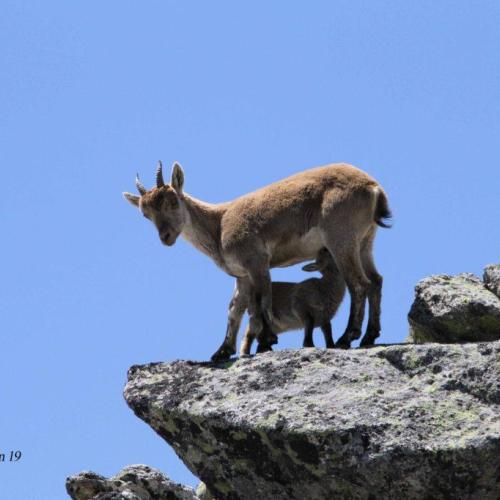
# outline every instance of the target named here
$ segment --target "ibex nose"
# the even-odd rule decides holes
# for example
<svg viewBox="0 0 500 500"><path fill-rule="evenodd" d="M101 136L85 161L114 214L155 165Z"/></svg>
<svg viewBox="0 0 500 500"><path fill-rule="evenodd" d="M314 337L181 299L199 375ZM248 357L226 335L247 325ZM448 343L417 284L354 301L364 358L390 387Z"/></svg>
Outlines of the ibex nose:
<svg viewBox="0 0 500 500"><path fill-rule="evenodd" d="M166 230L168 231L161 231L159 236L160 236L161 241L164 243L168 243L170 240L170 235L171 237L170 231Z"/></svg>

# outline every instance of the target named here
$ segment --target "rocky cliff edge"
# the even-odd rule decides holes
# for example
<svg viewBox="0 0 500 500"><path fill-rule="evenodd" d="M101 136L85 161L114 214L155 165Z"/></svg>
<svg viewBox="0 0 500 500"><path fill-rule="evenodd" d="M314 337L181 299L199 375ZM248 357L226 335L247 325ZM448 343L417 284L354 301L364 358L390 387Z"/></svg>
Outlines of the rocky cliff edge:
<svg viewBox="0 0 500 500"><path fill-rule="evenodd" d="M209 493L219 499L340 499L463 498L492 499L500 497L500 345L499 341L460 345L429 344L384 346L350 351L311 349L277 351L218 365L183 361L135 366L130 369L124 393L126 401L137 416L149 424L175 451L191 471L205 483Z"/></svg>

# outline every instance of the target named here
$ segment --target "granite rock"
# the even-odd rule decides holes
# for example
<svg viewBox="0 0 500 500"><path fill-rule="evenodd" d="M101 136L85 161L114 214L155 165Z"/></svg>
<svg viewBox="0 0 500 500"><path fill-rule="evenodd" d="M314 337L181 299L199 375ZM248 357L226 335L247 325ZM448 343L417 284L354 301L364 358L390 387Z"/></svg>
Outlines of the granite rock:
<svg viewBox="0 0 500 500"><path fill-rule="evenodd" d="M218 364L183 361L135 366L130 369L124 393L128 405L170 445L191 471L203 481L209 494L218 499L394 499L499 499L500 492L500 341L468 344L438 344L382 346L348 351L312 349L284 350Z"/></svg>
<svg viewBox="0 0 500 500"><path fill-rule="evenodd" d="M489 341L500 339L500 299L491 291L486 288L481 280L472 274L464 273L456 276L436 275L425 278L418 283L415 288L415 298L408 316L410 327L410 336L416 343L429 342L455 343L460 342Z"/></svg>
<svg viewBox="0 0 500 500"><path fill-rule="evenodd" d="M483 275L483 280L486 288L492 292L498 297L500 298L500 264L492 264L485 267Z"/></svg>
<svg viewBox="0 0 500 500"><path fill-rule="evenodd" d="M158 470L144 465L132 465L126 467L114 476L108 479L96 473L87 471L68 477L66 481L66 489L72 500L199 500L193 489L192 489L172 481Z"/></svg>

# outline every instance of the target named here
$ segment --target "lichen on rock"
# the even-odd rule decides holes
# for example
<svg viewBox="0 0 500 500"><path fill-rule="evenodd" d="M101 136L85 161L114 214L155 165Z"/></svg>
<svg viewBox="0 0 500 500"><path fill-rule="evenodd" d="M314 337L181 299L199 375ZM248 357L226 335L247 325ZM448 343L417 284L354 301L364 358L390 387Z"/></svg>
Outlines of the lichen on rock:
<svg viewBox="0 0 500 500"><path fill-rule="evenodd" d="M496 296L500 298L500 264L491 264L484 267L483 280L486 288L496 295Z"/></svg>
<svg viewBox="0 0 500 500"><path fill-rule="evenodd" d="M500 300L493 292L486 288L484 283L477 277L469 273L464 273L456 276L438 275L428 277L420 281L415 288L415 298L408 316L411 340L418 343L427 342L440 342L444 343L490 341L500 339Z"/></svg>
<svg viewBox="0 0 500 500"><path fill-rule="evenodd" d="M132 465L126 467L114 476L108 479L101 475L86 471L67 478L66 483L67 492L73 500L198 500L199 498L192 489L172 481L158 470L144 465Z"/></svg>
<svg viewBox="0 0 500 500"><path fill-rule="evenodd" d="M277 351L218 365L185 361L131 367L124 394L130 408L171 445L190 470L204 482L208 493L218 499L241 499L410 498L498 498L500 489L500 342L463 345L401 345L349 351L310 349Z"/></svg>

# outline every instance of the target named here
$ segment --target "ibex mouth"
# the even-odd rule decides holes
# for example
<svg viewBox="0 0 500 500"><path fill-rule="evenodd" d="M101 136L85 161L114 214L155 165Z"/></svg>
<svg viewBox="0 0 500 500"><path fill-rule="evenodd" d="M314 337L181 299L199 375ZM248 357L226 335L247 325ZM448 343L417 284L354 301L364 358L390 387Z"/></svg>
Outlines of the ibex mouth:
<svg viewBox="0 0 500 500"><path fill-rule="evenodd" d="M160 241L167 246L173 246L175 243L178 236L179 235L173 232L169 232L164 234L163 233L160 237Z"/></svg>

